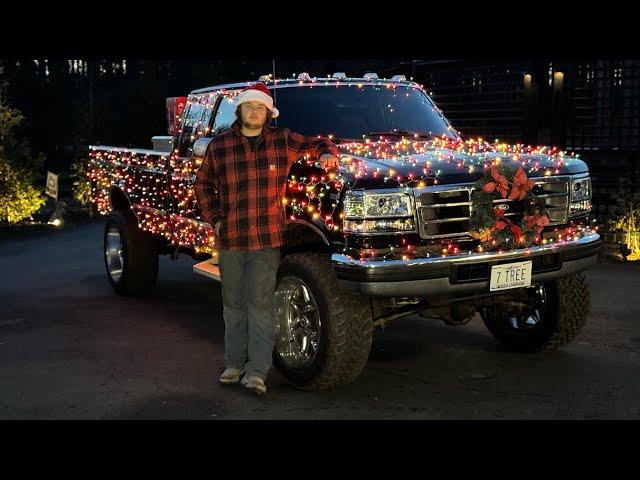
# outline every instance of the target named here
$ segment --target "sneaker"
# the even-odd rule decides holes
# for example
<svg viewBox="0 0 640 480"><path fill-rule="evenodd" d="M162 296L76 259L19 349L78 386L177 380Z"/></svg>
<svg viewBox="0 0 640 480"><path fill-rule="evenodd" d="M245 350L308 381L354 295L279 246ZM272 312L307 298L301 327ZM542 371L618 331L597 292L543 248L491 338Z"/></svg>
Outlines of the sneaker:
<svg viewBox="0 0 640 480"><path fill-rule="evenodd" d="M249 376L243 378L242 383L243 386L259 395L263 395L266 391L266 386L264 382L260 377L256 376Z"/></svg>
<svg viewBox="0 0 640 480"><path fill-rule="evenodd" d="M219 378L219 382L222 384L237 384L240 380L240 376L242 376L244 372L241 370L233 368L226 368Z"/></svg>

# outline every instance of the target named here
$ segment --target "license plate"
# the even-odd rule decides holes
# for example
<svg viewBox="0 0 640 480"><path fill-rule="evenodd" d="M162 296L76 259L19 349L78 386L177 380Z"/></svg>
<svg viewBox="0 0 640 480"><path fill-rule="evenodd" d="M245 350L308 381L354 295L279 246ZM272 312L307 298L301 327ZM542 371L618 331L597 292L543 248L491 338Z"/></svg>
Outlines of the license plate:
<svg viewBox="0 0 640 480"><path fill-rule="evenodd" d="M532 261L498 265L493 266L491 272L490 287L490 291L495 291L516 288L527 287L531 285Z"/></svg>

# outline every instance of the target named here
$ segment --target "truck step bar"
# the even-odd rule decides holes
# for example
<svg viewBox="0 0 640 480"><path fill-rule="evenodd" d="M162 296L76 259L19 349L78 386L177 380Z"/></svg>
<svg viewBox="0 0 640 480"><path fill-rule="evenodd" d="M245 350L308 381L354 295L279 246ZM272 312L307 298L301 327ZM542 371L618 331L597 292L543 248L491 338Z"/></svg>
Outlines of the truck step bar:
<svg viewBox="0 0 640 480"><path fill-rule="evenodd" d="M193 272L211 278L221 283L221 278L219 268L217 264L217 257L215 257L193 265Z"/></svg>

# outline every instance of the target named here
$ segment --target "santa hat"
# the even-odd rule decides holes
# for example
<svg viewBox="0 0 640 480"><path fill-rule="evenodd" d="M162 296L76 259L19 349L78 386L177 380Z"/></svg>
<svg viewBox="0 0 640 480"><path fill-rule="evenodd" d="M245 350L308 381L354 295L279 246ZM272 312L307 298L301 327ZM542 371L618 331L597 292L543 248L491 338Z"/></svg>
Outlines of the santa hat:
<svg viewBox="0 0 640 480"><path fill-rule="evenodd" d="M278 117L279 111L274 106L272 97L269 90L264 83L258 83L248 87L241 91L237 98L237 106L248 101L257 101L263 103L272 113L272 118Z"/></svg>

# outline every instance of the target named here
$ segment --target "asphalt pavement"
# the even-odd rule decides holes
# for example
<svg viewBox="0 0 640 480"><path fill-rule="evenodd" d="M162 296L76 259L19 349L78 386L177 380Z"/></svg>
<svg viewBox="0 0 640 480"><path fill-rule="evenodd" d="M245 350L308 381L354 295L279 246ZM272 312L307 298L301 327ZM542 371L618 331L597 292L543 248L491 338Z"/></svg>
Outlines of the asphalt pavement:
<svg viewBox="0 0 640 480"><path fill-rule="evenodd" d="M237 386L223 387L216 380L224 365L223 321L220 285L191 271L194 260L182 254L177 260L161 257L157 288L148 299L120 298L106 280L102 254L103 218L52 231L38 230L0 238L0 419L639 419L640 411L640 265L636 263L599 264L587 272L592 291L592 310L586 327L572 343L553 353L521 354L505 351L485 328L479 317L461 327L449 327L440 321L413 316L390 323L383 331L377 331L367 367L356 382L333 391L302 392L290 387L277 371L270 372L266 397L258 397Z"/></svg>

